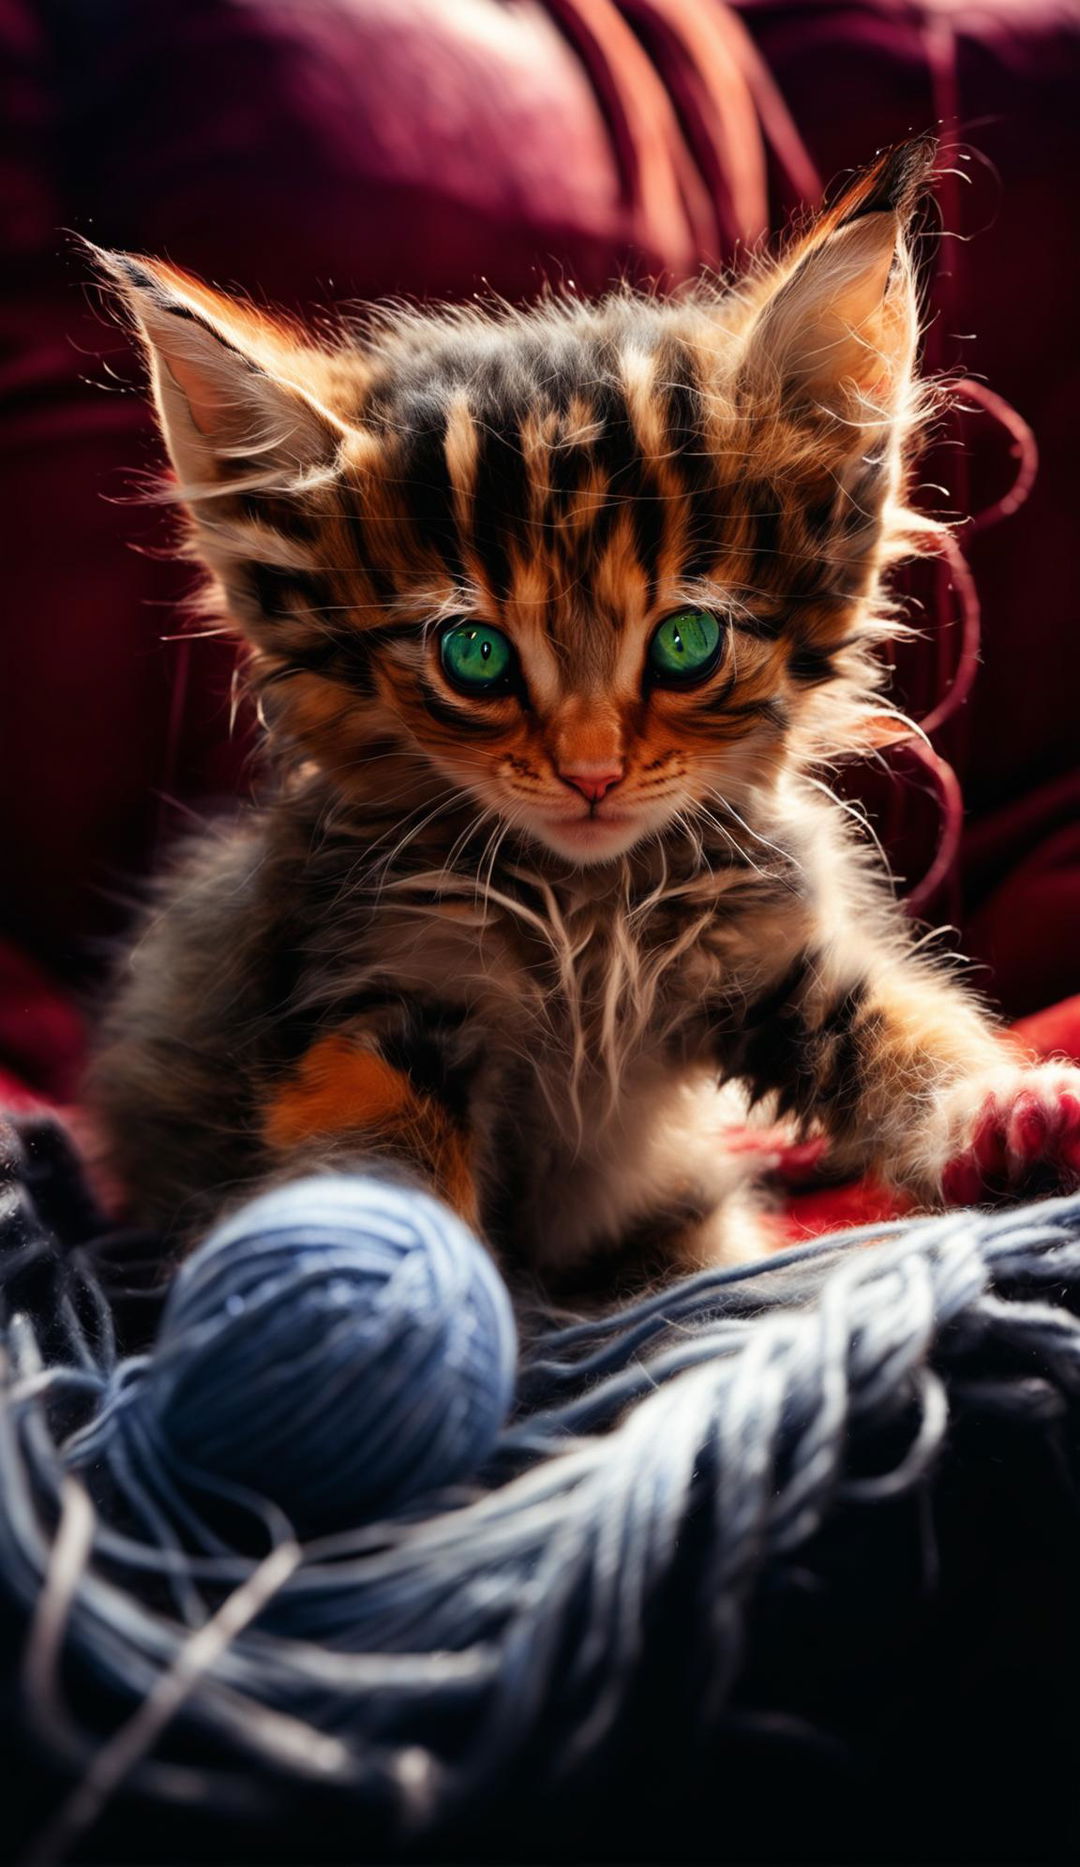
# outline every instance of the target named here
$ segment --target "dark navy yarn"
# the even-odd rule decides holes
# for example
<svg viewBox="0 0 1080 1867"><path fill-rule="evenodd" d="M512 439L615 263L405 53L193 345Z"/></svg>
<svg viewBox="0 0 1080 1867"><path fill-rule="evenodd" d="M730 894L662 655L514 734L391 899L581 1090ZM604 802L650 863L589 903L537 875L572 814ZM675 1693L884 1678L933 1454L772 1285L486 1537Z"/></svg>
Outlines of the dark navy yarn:
<svg viewBox="0 0 1080 1867"><path fill-rule="evenodd" d="M815 1616L849 1593L858 1533L957 1478L948 1456L959 1422L1029 1431L1048 1448L1080 1444L1080 1194L999 1213L958 1212L844 1233L755 1265L702 1273L615 1315L568 1326L536 1316L521 1358L514 1415L501 1432L477 1426L468 1488L437 1491L473 1418L459 1381L442 1382L439 1361L452 1353L507 1399L511 1338L487 1331L507 1301L491 1264L442 1208L402 1189L346 1177L278 1191L234 1218L179 1274L153 1357L114 1365L92 1242L62 1250L36 1219L24 1172L0 1155L0 1601L28 1666L22 1716L75 1783L52 1859L121 1791L213 1810L346 1819L358 1855L369 1837L410 1851L506 1792L540 1807L558 1787L620 1760L626 1729L662 1662L668 1687L661 1717L680 1751L758 1713L739 1698L769 1611L788 1613L797 1584ZM265 1515L271 1546L231 1547L198 1485L212 1454L219 1485L278 1499L293 1485L292 1513L359 1526L299 1548L284 1518ZM355 1299L355 1316L371 1316L367 1387L338 1332ZM80 1727L67 1710L66 1678L93 1680L103 1708ZM412 1504L389 1492L391 1469L407 1469ZM775 1706L782 1723L803 1704L798 1693ZM98 1800L80 1801L80 1787L97 1770ZM832 1585L821 1547L844 1559Z"/></svg>
<svg viewBox="0 0 1080 1867"><path fill-rule="evenodd" d="M326 1174L283 1185L242 1207L182 1265L169 1291L153 1352L118 1369L95 1424L72 1443L68 1457L80 1466L103 1463L144 1517L153 1499L171 1520L190 1516L182 1495L200 1487L240 1491L268 1501L303 1535L349 1529L474 1474L491 1452L512 1398L517 1337L506 1289L487 1252L449 1209L423 1193L359 1174Z"/></svg>

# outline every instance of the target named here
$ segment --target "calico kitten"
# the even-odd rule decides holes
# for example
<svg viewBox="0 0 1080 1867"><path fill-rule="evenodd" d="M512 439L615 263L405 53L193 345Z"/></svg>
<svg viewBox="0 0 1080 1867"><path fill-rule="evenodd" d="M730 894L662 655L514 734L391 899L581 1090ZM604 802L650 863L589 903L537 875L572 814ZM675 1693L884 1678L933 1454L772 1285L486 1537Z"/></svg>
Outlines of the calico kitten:
<svg viewBox="0 0 1080 1867"><path fill-rule="evenodd" d="M184 1246L228 1203L267 1179L321 1164L381 1162L435 1189L483 1234L506 1266L562 1288L742 1256L761 1244L751 1198L754 1154L730 1144L722 1084L807 1135L824 1134L838 1174L873 1168L925 1204L1009 1190L1042 1161L1046 1185L1080 1168L1080 1071L1017 1062L960 984L917 951L884 874L815 770L910 730L882 699L876 648L898 625L882 592L883 573L934 530L904 503L907 460L926 400L913 375L918 324L909 227L933 154L922 141L889 152L776 261L727 289L710 282L667 300L619 291L597 304L551 297L532 309L390 310L360 333L316 339L147 259L101 255L143 338L194 551L213 576L213 599L245 642L273 780L267 798L230 827L210 829L178 863L124 968L93 1073L92 1099L135 1214Z"/></svg>

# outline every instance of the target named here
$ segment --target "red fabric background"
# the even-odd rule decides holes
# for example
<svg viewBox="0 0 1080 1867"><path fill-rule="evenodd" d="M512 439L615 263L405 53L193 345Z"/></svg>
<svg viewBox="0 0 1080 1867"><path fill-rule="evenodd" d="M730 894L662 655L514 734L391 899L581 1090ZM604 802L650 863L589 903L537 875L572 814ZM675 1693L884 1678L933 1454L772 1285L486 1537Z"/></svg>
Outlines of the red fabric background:
<svg viewBox="0 0 1080 1867"><path fill-rule="evenodd" d="M526 297L547 277L598 289L620 272L674 279L730 256L817 188L889 141L941 119L959 142L970 184L946 178L941 205L950 230L934 271L931 362L985 376L1034 426L1043 466L1027 507L969 544L983 607L984 659L970 700L936 738L963 781L970 813L957 879L930 905L955 917L1006 1009L1019 1015L1080 989L1080 845L1075 700L1080 672L1073 438L1080 427L1080 380L1072 335L1080 275L1074 206L1080 174L1080 9L1069 0L908 3L892 0L559 0L443 6L439 0L156 0L0 0L0 505L7 534L0 647L0 1069L49 1098L71 1095L80 1046L79 1014L142 875L176 825L244 783L246 739L227 735L230 652L221 642L179 641L186 573L167 561L168 521L137 501L138 482L160 459L127 341L103 316L65 229L157 254L295 308L394 292L465 296L486 282L509 297ZM1007 436L985 414L951 428L933 462L958 510L994 500L1013 475ZM924 712L942 695L958 656L946 579L924 582L926 639L900 657L901 690ZM881 817L903 871L914 877L934 853L938 816L923 770L901 760Z"/></svg>

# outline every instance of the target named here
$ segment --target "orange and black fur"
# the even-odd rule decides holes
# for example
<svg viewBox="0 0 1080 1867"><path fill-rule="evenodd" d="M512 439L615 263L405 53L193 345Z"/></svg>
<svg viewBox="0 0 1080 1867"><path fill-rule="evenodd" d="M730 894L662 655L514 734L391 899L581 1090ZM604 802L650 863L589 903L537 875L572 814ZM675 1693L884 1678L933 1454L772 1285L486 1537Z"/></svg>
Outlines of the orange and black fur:
<svg viewBox="0 0 1080 1867"><path fill-rule="evenodd" d="M92 1097L134 1213L183 1245L257 1183L318 1164L379 1162L434 1188L480 1230L505 1265L564 1288L741 1256L758 1247L750 1153L724 1145L734 1098L826 1138L837 1173L872 1168L932 1206L959 1164L1001 1192L1040 1159L1069 1176L1080 1072L1022 1067L951 972L919 954L883 871L819 775L830 764L909 730L881 696L877 647L898 625L881 590L885 571L934 531L904 503L908 458L927 401L913 374L918 325L908 225L933 153L921 142L888 153L776 262L666 300L619 291L597 305L553 297L531 310L390 311L361 331L317 341L149 260L101 256L141 330L194 549L212 575L214 599L245 641L273 778L268 799L229 828L209 830L177 865L125 966L93 1073Z"/></svg>

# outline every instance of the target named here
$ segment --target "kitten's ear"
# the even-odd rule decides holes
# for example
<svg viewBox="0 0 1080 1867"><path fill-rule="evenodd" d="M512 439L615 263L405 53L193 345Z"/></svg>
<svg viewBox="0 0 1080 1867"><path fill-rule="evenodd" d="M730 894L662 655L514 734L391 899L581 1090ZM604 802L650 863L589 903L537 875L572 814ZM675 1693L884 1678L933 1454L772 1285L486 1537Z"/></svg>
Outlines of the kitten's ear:
<svg viewBox="0 0 1080 1867"><path fill-rule="evenodd" d="M910 381L918 333L916 294L908 238L911 217L932 169L937 147L931 138L923 138L889 149L815 224L785 262L747 332L745 366L752 385L774 387L788 403L801 401L859 426L890 420L901 408Z"/></svg>
<svg viewBox="0 0 1080 1867"><path fill-rule="evenodd" d="M94 259L132 314L148 354L157 411L183 497L194 500L211 495L225 484L288 484L333 457L346 428L294 375L303 350L289 331L266 316L231 300L168 264L90 247Z"/></svg>

